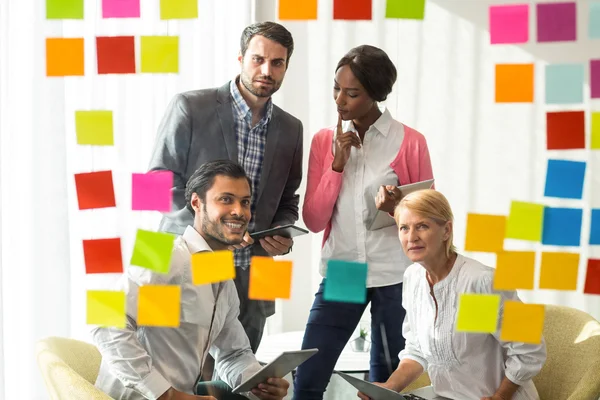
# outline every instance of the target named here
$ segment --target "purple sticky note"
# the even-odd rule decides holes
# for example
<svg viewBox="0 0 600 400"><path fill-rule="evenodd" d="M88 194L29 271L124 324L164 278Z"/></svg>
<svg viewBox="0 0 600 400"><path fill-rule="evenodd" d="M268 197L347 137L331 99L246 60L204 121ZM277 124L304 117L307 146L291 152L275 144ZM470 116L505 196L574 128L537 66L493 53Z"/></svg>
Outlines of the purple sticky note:
<svg viewBox="0 0 600 400"><path fill-rule="evenodd" d="M529 4L523 4L521 5L510 5L490 6L489 13L489 17L491 44L524 43L528 42L529 38Z"/></svg>
<svg viewBox="0 0 600 400"><path fill-rule="evenodd" d="M140 18L140 0L102 0L102 12L103 18Z"/></svg>
<svg viewBox="0 0 600 400"><path fill-rule="evenodd" d="M172 195L171 190L173 186L173 175L171 171L157 171L144 174L132 174L132 210L136 211L143 210L151 210L165 212L170 212L172 205Z"/></svg>
<svg viewBox="0 0 600 400"><path fill-rule="evenodd" d="M591 98L600 98L600 58L595 60L591 60L590 65L590 74Z"/></svg>
<svg viewBox="0 0 600 400"><path fill-rule="evenodd" d="M577 10L575 2L564 2L562 3L541 3L537 4L537 42L543 42L575 41L577 37Z"/></svg>

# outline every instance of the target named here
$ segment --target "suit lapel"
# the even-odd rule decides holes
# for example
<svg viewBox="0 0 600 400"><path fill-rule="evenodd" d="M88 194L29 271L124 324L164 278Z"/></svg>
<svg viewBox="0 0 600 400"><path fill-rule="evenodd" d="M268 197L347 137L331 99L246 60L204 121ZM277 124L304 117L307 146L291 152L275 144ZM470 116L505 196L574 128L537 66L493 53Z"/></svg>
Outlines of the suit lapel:
<svg viewBox="0 0 600 400"><path fill-rule="evenodd" d="M267 132L267 136L264 155L259 188L258 192L257 203L259 201L268 181L270 172L272 167L278 145L280 133L279 127L280 123L279 116L274 106L272 114L272 118L268 125Z"/></svg>
<svg viewBox="0 0 600 400"><path fill-rule="evenodd" d="M230 81L217 90L217 99L218 103L217 108L217 112L221 127L224 140L230 160L238 162L238 155L237 140L235 132L232 108L230 94Z"/></svg>

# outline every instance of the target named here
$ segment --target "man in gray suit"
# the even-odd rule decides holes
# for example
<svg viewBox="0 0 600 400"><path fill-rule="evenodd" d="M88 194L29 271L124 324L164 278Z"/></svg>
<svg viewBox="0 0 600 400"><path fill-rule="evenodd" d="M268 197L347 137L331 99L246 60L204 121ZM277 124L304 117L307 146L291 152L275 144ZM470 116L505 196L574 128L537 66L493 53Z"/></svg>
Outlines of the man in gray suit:
<svg viewBox="0 0 600 400"><path fill-rule="evenodd" d="M296 193L302 177L303 126L298 119L273 104L270 96L281 87L293 49L293 39L289 31L282 26L272 22L249 25L242 33L239 60L241 67L241 75L219 88L196 90L179 94L171 101L160 125L149 170L171 170L174 175L173 202L174 210L163 217L159 230L182 235L187 226L193 224L193 215L185 206L184 192L187 179L201 164L218 159L230 159L242 165L252 182L251 222L247 231L252 232L297 222L299 197ZM257 351L267 318L275 313L274 302L248 300L249 265L252 255L275 256L286 254L291 250L292 240L280 236L268 237L255 244L247 233L243 242L235 247L236 276L235 282L240 300L240 320L249 338L253 352Z"/></svg>

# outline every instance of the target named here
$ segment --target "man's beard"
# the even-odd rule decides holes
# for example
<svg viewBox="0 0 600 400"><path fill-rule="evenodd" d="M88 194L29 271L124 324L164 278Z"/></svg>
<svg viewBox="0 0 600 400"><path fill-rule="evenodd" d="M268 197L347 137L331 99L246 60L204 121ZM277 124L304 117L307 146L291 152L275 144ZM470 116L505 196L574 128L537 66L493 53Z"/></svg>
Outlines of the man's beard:
<svg viewBox="0 0 600 400"><path fill-rule="evenodd" d="M253 86L253 82L251 78L246 74L242 71L240 80L246 89L254 95L258 97L270 97L281 87L281 82L278 82L273 79L269 77L261 77L261 81L262 80L268 81L272 83L272 85L270 89L257 88Z"/></svg>
<svg viewBox="0 0 600 400"><path fill-rule="evenodd" d="M202 209L203 215L203 219L202 230L205 235L211 239L219 243L223 244L227 246L239 244L241 240L231 240L226 237L223 231L223 225L220 221L212 220L210 218L207 211L207 206L203 204ZM245 219L238 219L236 220L245 225L246 223Z"/></svg>

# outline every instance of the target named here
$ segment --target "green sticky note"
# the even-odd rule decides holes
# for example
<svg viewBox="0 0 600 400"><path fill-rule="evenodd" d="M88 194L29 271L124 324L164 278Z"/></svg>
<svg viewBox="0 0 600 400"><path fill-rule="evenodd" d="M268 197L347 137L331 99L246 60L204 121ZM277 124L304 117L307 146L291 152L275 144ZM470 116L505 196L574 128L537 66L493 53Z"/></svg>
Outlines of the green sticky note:
<svg viewBox="0 0 600 400"><path fill-rule="evenodd" d="M591 112L591 149L600 149L600 112Z"/></svg>
<svg viewBox="0 0 600 400"><path fill-rule="evenodd" d="M160 0L160 17L162 20L175 19L193 19L198 17L198 0Z"/></svg>
<svg viewBox="0 0 600 400"><path fill-rule="evenodd" d="M124 292L118 291L107 291L89 290L87 293L87 301L86 308L87 314L86 323L92 325L98 325L104 327L111 327L124 328L126 323L126 297Z"/></svg>
<svg viewBox="0 0 600 400"><path fill-rule="evenodd" d="M46 0L46 19L84 19L84 0Z"/></svg>
<svg viewBox="0 0 600 400"><path fill-rule="evenodd" d="M497 324L500 301L500 295L482 294L471 294L465 293L460 295L458 312L456 326L456 331L475 333L495 333L497 329Z"/></svg>
<svg viewBox="0 0 600 400"><path fill-rule="evenodd" d="M141 36L141 73L178 73L179 63L179 38L176 36Z"/></svg>
<svg viewBox="0 0 600 400"><path fill-rule="evenodd" d="M364 304L366 301L366 296L367 264L363 263L337 260L329 260L327 264L327 270L323 298L327 301Z"/></svg>
<svg viewBox="0 0 600 400"><path fill-rule="evenodd" d="M114 145L113 128L113 116L112 111L76 111L75 116L77 143L80 145L93 145L110 146Z"/></svg>
<svg viewBox="0 0 600 400"><path fill-rule="evenodd" d="M543 205L525 202L512 201L506 227L506 238L540 242L542 238L543 225L544 207Z"/></svg>
<svg viewBox="0 0 600 400"><path fill-rule="evenodd" d="M387 0L385 17L393 19L406 19L423 20L425 12L425 0Z"/></svg>
<svg viewBox="0 0 600 400"><path fill-rule="evenodd" d="M166 274L169 272L171 255L176 236L168 233L146 231L141 229L137 231L136 239L130 264L149 269L156 272Z"/></svg>

